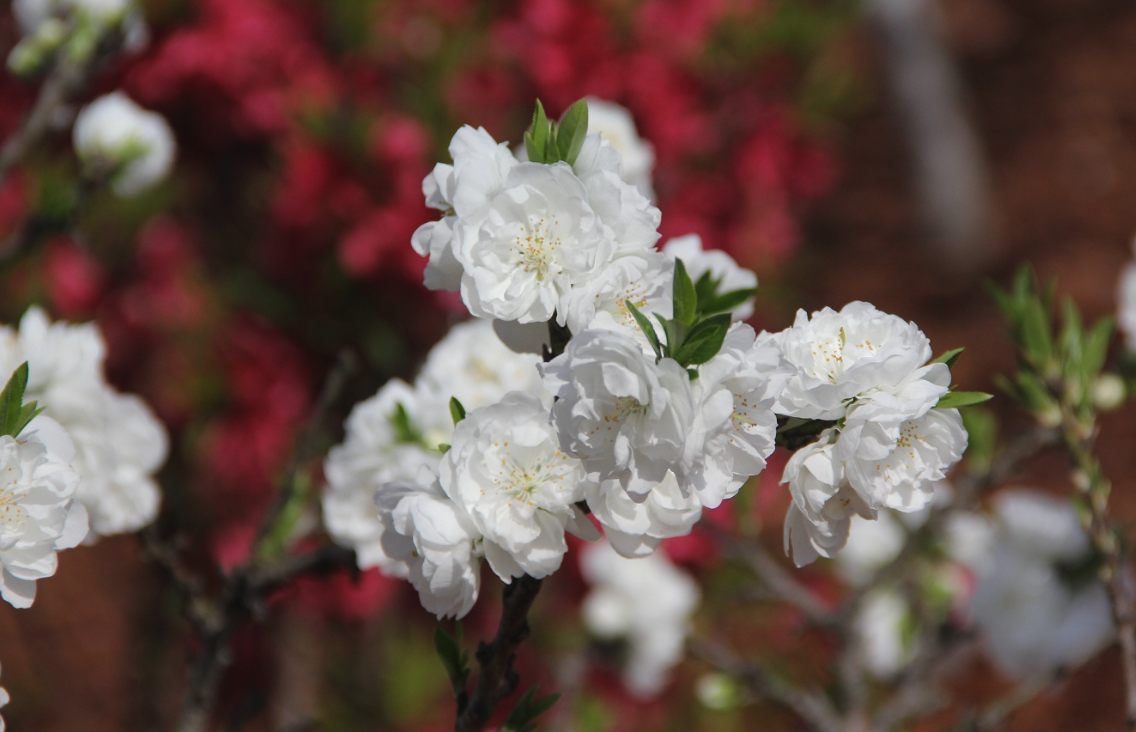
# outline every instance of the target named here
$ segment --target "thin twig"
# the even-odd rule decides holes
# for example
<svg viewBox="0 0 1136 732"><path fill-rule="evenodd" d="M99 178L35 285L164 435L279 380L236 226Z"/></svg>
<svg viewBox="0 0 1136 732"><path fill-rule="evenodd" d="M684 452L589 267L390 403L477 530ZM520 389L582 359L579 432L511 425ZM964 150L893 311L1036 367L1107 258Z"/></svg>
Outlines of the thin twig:
<svg viewBox="0 0 1136 732"><path fill-rule="evenodd" d="M846 732L846 725L822 693L799 688L776 677L758 664L738 659L720 645L709 641L693 642L691 649L693 654L721 671L742 681L755 697L767 700L793 712L818 732Z"/></svg>
<svg viewBox="0 0 1136 732"><path fill-rule="evenodd" d="M1091 540L1103 561L1099 574L1107 592L1120 646L1123 667L1126 708L1125 718L1128 729L1136 731L1136 614L1131 585L1125 578L1121 542L1109 519L1108 504L1111 486L1093 452L1096 434L1095 425L1084 425L1067 409L1063 409L1062 431L1065 447L1073 463L1073 485L1089 511L1084 525Z"/></svg>
<svg viewBox="0 0 1136 732"><path fill-rule="evenodd" d="M798 609L813 623L819 626L830 626L833 622L835 614L804 585L798 581L788 572L762 547L754 541L743 541L710 522L705 522L699 528L707 533L729 554L745 562L759 578L774 597L790 604Z"/></svg>
<svg viewBox="0 0 1136 732"><path fill-rule="evenodd" d="M190 670L190 677L176 729L180 732L200 732L207 725L223 670L230 661L229 641L240 622L259 606L265 594L300 573L328 566L328 562L342 562L354 555L335 548L324 548L303 556L281 560L279 564L263 565L263 550L294 491L298 472L307 459L328 412L354 367L354 361L347 355L341 355L327 377L320 395L301 433L285 471L277 495L260 522L248 559L228 576L212 612L205 616L209 620L200 627L202 650Z"/></svg>

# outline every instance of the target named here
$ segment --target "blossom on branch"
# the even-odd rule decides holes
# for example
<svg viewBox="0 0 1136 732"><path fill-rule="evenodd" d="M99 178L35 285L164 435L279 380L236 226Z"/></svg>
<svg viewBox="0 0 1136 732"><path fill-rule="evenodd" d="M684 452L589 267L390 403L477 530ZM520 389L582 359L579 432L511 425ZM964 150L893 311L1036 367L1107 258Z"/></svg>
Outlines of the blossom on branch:
<svg viewBox="0 0 1136 732"><path fill-rule="evenodd" d="M80 474L69 465L75 453L72 443L62 428L50 418L40 415L18 437L0 436L0 472L4 477L0 482L0 597L16 608L29 608L35 599L35 581L54 575L57 567L57 552L78 545L88 533L87 515L83 505L74 500L81 481Z"/></svg>

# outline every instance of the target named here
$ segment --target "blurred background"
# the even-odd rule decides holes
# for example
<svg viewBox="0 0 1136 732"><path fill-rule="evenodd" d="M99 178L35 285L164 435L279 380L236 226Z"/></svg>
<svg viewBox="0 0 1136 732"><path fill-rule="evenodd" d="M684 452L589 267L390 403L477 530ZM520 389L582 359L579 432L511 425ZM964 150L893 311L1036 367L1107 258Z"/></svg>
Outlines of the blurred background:
<svg viewBox="0 0 1136 732"><path fill-rule="evenodd" d="M1012 369L1013 354L985 288L1028 262L1079 303L1089 320L1111 313L1136 224L1136 7L1124 0L530 0L145 0L150 44L102 69L78 102L118 88L170 121L178 146L176 169L163 183L131 199L80 187L66 117L0 184L0 321L13 324L30 303L42 303L56 318L97 322L108 340L108 376L117 387L144 396L172 432L159 533L176 539L203 577L241 560L328 368L345 347L363 364L334 408L324 446L336 443L347 411L392 376L412 377L426 350L463 314L460 300L422 287L423 262L409 247L412 232L435 215L423 203L421 183L461 124L483 125L496 139L519 142L538 97L555 116L586 94L625 105L656 152L654 184L664 239L693 232L758 273L761 284L753 326L780 330L796 311L865 300L921 325L938 351L968 347L954 374L962 388L994 391L992 375ZM297 584L273 598L266 621L241 627L219 702L219 720L236 720L228 729L444 730L453 722L449 688L430 641L434 623L405 582L346 572ZM133 535L66 552L29 611L0 606L2 681L15 700L3 714L14 731L170 729L193 646L174 591ZM685 661L667 695L649 702L627 697L603 660L581 656L580 576L569 561L536 603L533 638L518 658L522 674L550 690L574 684L551 728L589 730L791 730L791 718L764 705L712 711L692 691L706 665ZM1119 655L1110 649L1012 717L1011 730L1115 730L1123 716ZM793 616L732 601L728 574L715 573L695 626L731 628L739 647L823 665L824 640L801 631ZM1120 521L1136 519L1136 412L1128 406L1104 419L1099 449ZM0 141L12 136L37 96L37 82L0 74ZM787 497L771 476L756 486L752 510L776 550ZM722 559L699 529L666 549L688 571L707 578ZM977 661L952 682L965 700L1009 686L994 670ZM489 582L466 626L467 639L486 637L496 625L496 586ZM1037 464L1023 482L1061 493L1066 466L1057 456ZM822 595L840 588L822 563L800 573ZM6 54L20 36L6 2L0 15L0 49ZM945 728L934 718L918 729Z"/></svg>

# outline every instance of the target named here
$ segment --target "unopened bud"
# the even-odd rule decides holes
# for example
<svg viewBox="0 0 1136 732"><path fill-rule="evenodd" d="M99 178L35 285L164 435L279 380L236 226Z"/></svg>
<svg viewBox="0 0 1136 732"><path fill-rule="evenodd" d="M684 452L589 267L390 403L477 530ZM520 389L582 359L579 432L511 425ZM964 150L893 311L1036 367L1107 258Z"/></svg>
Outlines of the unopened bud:
<svg viewBox="0 0 1136 732"><path fill-rule="evenodd" d="M1094 405L1101 411L1111 411L1121 406L1127 397L1127 392L1124 382L1119 376L1112 374L1102 374L1092 385L1092 397Z"/></svg>
<svg viewBox="0 0 1136 732"><path fill-rule="evenodd" d="M731 677L723 673L712 672L702 676L697 682L695 691L700 702L709 709L724 711L735 708L741 703L741 694L737 682Z"/></svg>

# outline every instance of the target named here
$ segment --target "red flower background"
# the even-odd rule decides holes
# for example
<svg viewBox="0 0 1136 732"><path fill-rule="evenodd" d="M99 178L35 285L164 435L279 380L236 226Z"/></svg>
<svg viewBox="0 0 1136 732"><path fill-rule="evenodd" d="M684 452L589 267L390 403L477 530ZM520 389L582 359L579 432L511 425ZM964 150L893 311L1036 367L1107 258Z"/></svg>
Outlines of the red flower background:
<svg viewBox="0 0 1136 732"><path fill-rule="evenodd" d="M871 299L882 290L870 276L864 293L840 283L856 262L831 243L850 241L868 261L876 250L847 232L798 260L806 221L855 225L856 216L829 202L809 218L837 181L836 142L853 140L843 127L871 87L849 3L762 0L414 1L155 0L144 7L153 37L149 47L100 74L89 96L117 88L169 119L178 140L178 161L171 179L136 199L120 200L101 190L77 200L69 185L77 169L62 131L0 185L0 240L35 225L34 247L4 262L0 312L10 324L34 300L64 319L97 321L108 341L108 374L117 387L143 395L171 430L173 450L160 479L166 493L158 531L177 538L201 575L240 563L310 412L324 375L344 348L362 364L330 416L322 446L332 445L348 409L392 376L407 376L462 308L454 296L428 292L420 285L424 262L409 248L411 233L434 214L424 206L421 183L460 124L482 125L498 140L519 141L537 97L555 115L586 94L628 107L658 156L654 179L664 238L694 232L759 273L765 293L753 322L779 325L795 302L782 282L800 281L824 304L844 303L814 293L824 287L846 299ZM430 642L433 623L405 582L345 572L298 582L271 599L266 622L241 626L218 706L218 721L247 720L249 729L280 729L312 717L326 730L442 730L451 724L449 690ZM62 554L59 575L43 583L33 610L0 613L2 680L15 700L3 713L14 730L120 730L169 728L193 645L179 615L178 599L132 537L118 537ZM611 665L584 652L577 608L583 585L574 566L566 566L541 596L532 639L517 662L523 678L551 690L574 684L588 690L553 713L562 729L792 729L790 720L764 706L727 714L703 709L690 691L703 668L690 662L677 671L676 692L646 705L623 695ZM742 644L791 657L786 672L824 665L824 639L800 636L801 618L781 611L744 614L739 606L714 619ZM779 524L787 502L770 470L745 507L726 507L710 518L714 524ZM0 76L0 140L9 136L35 97L34 86ZM671 557L696 574L721 564L705 531L665 546ZM487 637L496 623L496 584L487 581L482 600L465 623L467 639ZM794 261L815 262L828 257L827 275L812 280L795 274ZM707 605L728 607L729 586L707 586ZM963 331L929 313L929 332L954 337ZM0 45L7 50L17 38L10 17L0 18ZM807 574L823 597L840 591L825 575Z"/></svg>

